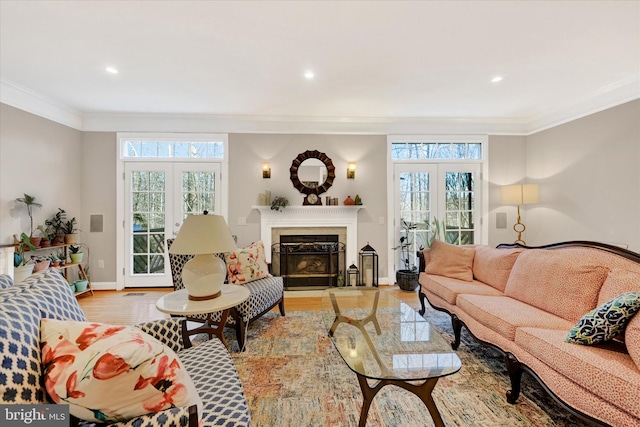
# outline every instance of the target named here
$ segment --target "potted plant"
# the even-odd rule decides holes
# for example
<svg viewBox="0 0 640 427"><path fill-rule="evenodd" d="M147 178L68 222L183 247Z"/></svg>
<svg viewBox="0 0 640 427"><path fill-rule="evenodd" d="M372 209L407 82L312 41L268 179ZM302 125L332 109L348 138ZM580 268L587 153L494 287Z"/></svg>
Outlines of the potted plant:
<svg viewBox="0 0 640 427"><path fill-rule="evenodd" d="M70 253L69 257L70 257L72 263L76 264L82 262L84 253L80 251L80 246L76 246L72 245L69 247Z"/></svg>
<svg viewBox="0 0 640 427"><path fill-rule="evenodd" d="M417 224L412 223L402 220L402 224L403 234L400 238L400 244L392 249L396 250L400 250L400 257L403 268L396 271L396 282L399 286L401 290L413 292L419 287L418 279L419 275L416 265L411 263L412 258L411 254L416 248L413 240L415 235L414 231L418 228ZM424 242L426 246L430 248L434 240L439 239L441 232L441 223L434 217L431 228L427 238ZM420 245L420 250L424 249L423 245Z"/></svg>
<svg viewBox="0 0 640 427"><path fill-rule="evenodd" d="M63 223L62 231L63 230L65 234L65 243L69 244L73 244L77 243L77 232L80 231L77 227L77 222L75 217L74 217Z"/></svg>
<svg viewBox="0 0 640 427"><path fill-rule="evenodd" d="M29 237L34 239L30 242L35 248L39 247L39 242L40 244L41 237L34 236L33 215L33 207L42 207L42 204L35 202L36 197L24 193L24 197L14 199L19 203L24 203L27 207L27 212L30 219L30 232Z"/></svg>
<svg viewBox="0 0 640 427"><path fill-rule="evenodd" d="M289 202L285 197L280 196L277 196L272 200L271 205L271 210L279 211L284 210L285 207L288 206Z"/></svg>
<svg viewBox="0 0 640 427"><path fill-rule="evenodd" d="M31 244L29 236L23 232L19 241L14 235L18 251L14 255L14 282L17 283L24 281L28 276L32 274L35 265L25 258L24 253L26 249L35 250L35 246Z"/></svg>
<svg viewBox="0 0 640 427"><path fill-rule="evenodd" d="M63 229L66 221L66 211L58 207L58 211L50 218L44 221L47 228L47 232L55 236L52 240L52 245L59 245L64 244L64 237L65 233Z"/></svg>

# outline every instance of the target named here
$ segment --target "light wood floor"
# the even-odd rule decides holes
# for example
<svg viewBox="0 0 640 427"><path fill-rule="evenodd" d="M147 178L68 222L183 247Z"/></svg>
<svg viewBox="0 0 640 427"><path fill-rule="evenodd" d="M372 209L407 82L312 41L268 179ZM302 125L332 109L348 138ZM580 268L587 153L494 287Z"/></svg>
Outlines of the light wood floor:
<svg viewBox="0 0 640 427"><path fill-rule="evenodd" d="M129 289L122 291L94 291L93 297L89 294L78 298L79 303L90 321L104 323L131 325L148 321L166 318L170 316L158 311L155 306L156 300L173 289L167 288L142 288L140 289ZM321 310L321 297L315 296L296 297L296 291L285 293L285 311L310 311ZM403 292L396 286L381 286L380 289L391 294L405 302L416 310L420 308L417 292ZM297 295L303 295L303 291ZM273 310L277 311L277 307Z"/></svg>

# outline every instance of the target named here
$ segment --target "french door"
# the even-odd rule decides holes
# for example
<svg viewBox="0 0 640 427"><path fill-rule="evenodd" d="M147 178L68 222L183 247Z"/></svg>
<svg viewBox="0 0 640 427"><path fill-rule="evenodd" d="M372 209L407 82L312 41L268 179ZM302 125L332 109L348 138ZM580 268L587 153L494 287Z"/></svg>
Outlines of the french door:
<svg viewBox="0 0 640 427"><path fill-rule="evenodd" d="M221 204L220 179L220 164L212 162L175 163L167 162L126 162L124 178L125 198L124 208L125 212L124 219L125 240L124 287L158 286L172 286L171 273L166 248L166 240L175 236L186 217L191 214L200 214L205 210L212 214L219 213Z"/></svg>
<svg viewBox="0 0 640 427"><path fill-rule="evenodd" d="M395 242L400 246L401 238L404 250L399 249L395 251L392 271L417 267L418 262L416 252L422 247L427 247L437 221L441 229L439 239L454 244L470 244L481 241L480 212L481 203L480 164L436 163L396 163L394 167L394 218Z"/></svg>

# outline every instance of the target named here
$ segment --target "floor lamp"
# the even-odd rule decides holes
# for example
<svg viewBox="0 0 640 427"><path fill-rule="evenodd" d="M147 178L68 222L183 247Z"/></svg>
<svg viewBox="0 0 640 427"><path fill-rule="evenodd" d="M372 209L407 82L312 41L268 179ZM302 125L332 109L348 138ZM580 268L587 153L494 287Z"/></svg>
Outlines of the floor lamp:
<svg viewBox="0 0 640 427"><path fill-rule="evenodd" d="M516 242L526 246L526 242L522 238L522 233L526 230L526 226L521 222L520 205L533 204L539 203L539 189L538 184L516 184L518 185L501 186L501 205L517 205L517 221L513 228L517 235Z"/></svg>

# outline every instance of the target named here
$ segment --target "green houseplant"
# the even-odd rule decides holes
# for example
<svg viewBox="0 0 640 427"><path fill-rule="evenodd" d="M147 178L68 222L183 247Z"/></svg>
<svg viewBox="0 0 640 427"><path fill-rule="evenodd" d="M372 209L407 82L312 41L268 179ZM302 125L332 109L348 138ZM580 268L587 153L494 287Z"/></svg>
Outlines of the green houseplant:
<svg viewBox="0 0 640 427"><path fill-rule="evenodd" d="M58 208L58 211L48 219L45 222L47 233L54 236L52 240L52 245L60 245L64 243L64 225L67 219L66 215L66 211L64 209Z"/></svg>
<svg viewBox="0 0 640 427"><path fill-rule="evenodd" d="M30 221L30 232L29 237L31 240L31 242L36 248L40 246L41 237L34 236L33 213L33 207L42 207L42 204L35 201L37 197L24 193L24 197L16 198L15 200L16 202L25 204L27 208L27 213L29 217Z"/></svg>
<svg viewBox="0 0 640 427"><path fill-rule="evenodd" d="M32 273L35 265L26 258L24 254L27 248L31 250L36 250L35 246L31 244L29 236L25 232L21 233L19 242L14 234L15 242L16 240L17 251L14 255L14 282L19 283L23 281Z"/></svg>
<svg viewBox="0 0 640 427"><path fill-rule="evenodd" d="M65 243L69 244L73 244L77 243L77 232L80 231L77 227L77 222L75 216L63 223L62 229L65 234Z"/></svg>
<svg viewBox="0 0 640 427"><path fill-rule="evenodd" d="M76 246L72 245L70 246L69 247L70 253L69 257L70 257L72 263L76 264L82 262L84 254L84 253L80 251L80 246Z"/></svg>
<svg viewBox="0 0 640 427"><path fill-rule="evenodd" d="M279 196L277 196L272 200L271 205L271 210L280 211L284 210L285 207L289 205L289 201L285 197Z"/></svg>
<svg viewBox="0 0 640 427"><path fill-rule="evenodd" d="M396 282L402 291L415 291L419 285L418 281L419 273L416 265L411 262L413 258L412 252L417 251L417 247L422 251L425 246L430 248L434 240L439 239L441 234L442 227L440 222L434 216L426 239L417 246L415 240L417 235L414 231L418 229L418 224L408 222L403 219L401 225L403 232L398 245L392 249L400 251L400 257L402 268L396 271Z"/></svg>

